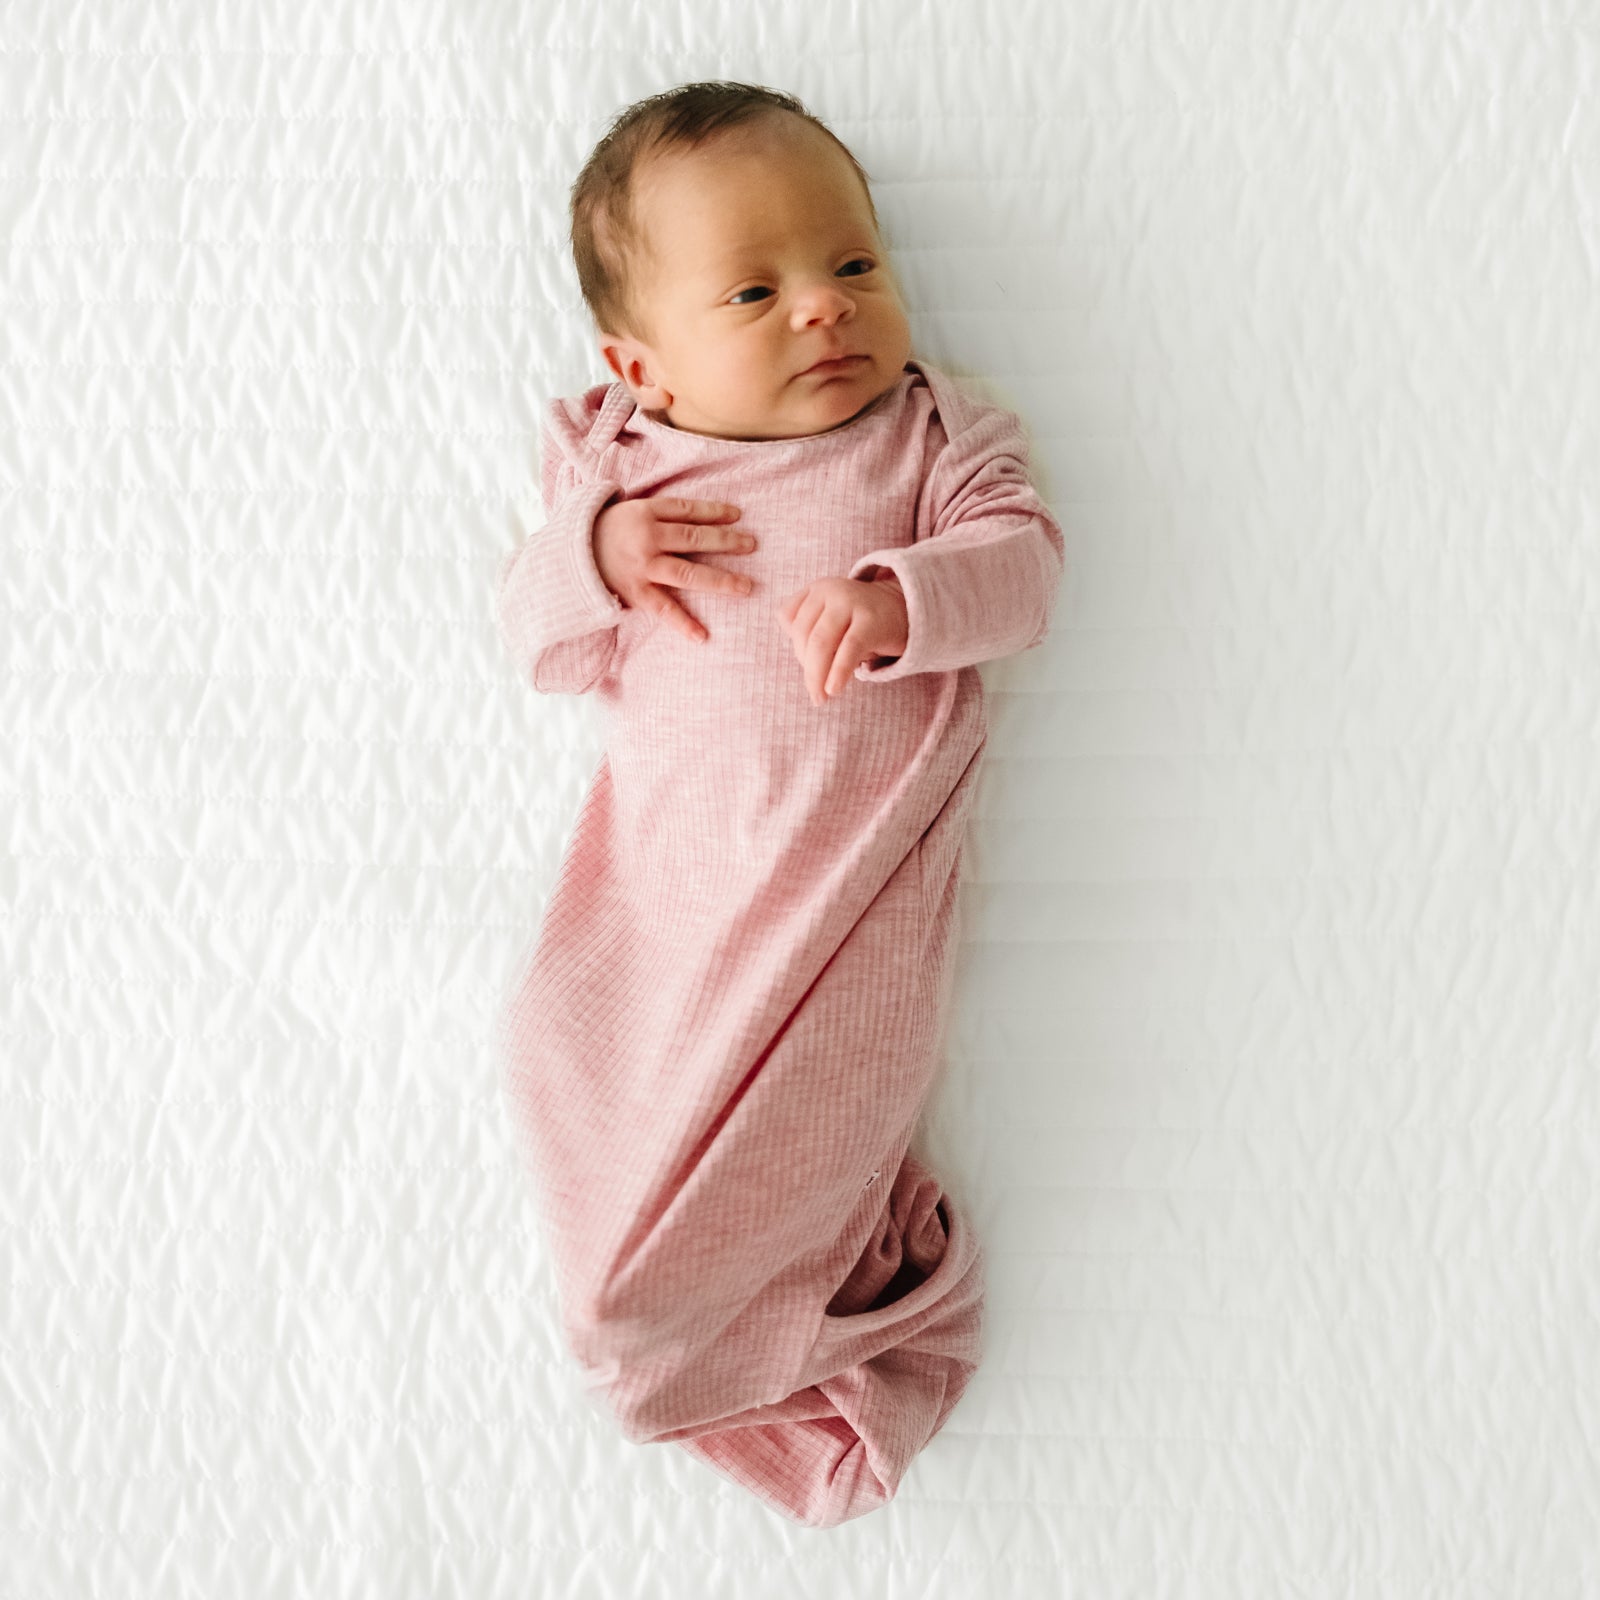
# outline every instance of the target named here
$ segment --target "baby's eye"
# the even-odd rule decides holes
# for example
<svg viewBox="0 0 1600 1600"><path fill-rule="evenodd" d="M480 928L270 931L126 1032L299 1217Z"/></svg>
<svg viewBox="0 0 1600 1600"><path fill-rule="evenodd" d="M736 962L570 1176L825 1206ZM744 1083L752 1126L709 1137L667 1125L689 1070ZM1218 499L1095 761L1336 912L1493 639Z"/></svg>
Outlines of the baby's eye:
<svg viewBox="0 0 1600 1600"><path fill-rule="evenodd" d="M755 302L743 299L747 295L769 295L772 291L765 286L753 286L735 294L730 300L729 304L750 304ZM861 266L866 273L875 269L875 263L865 258L854 258L838 270L844 274L850 267ZM854 276L863 274L849 274Z"/></svg>

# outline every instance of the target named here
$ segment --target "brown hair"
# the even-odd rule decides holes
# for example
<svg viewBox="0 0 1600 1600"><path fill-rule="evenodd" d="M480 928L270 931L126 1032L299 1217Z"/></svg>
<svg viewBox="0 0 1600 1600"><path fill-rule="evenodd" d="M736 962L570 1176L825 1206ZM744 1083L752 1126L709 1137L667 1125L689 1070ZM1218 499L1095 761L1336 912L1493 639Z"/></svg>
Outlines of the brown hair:
<svg viewBox="0 0 1600 1600"><path fill-rule="evenodd" d="M571 244L580 289L598 331L628 336L649 337L630 295L629 270L646 246L633 206L635 175L645 157L678 149L694 149L717 133L775 115L797 116L820 130L846 155L860 180L876 227L878 221L866 174L847 147L793 95L758 85L721 80L688 83L635 102L617 115L588 158L570 190Z"/></svg>

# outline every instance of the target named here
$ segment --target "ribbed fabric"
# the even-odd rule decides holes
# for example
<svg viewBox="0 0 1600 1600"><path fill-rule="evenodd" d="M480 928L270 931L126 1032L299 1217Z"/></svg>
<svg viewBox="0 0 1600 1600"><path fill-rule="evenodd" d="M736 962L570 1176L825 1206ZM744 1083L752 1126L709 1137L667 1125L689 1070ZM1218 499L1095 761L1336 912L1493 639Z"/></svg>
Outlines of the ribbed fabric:
<svg viewBox="0 0 1600 1600"><path fill-rule="evenodd" d="M542 477L548 521L499 567L497 623L520 672L540 692L596 692L607 711L607 740L500 1036L507 1109L538 1185L558 1284L563 1331L591 1390L635 1443L673 1441L804 1526L831 1527L891 1500L911 1460L944 1423L980 1360L983 1258L966 1217L907 1146L931 1084L949 985L961 845L987 731L979 662L1037 646L1046 634L1064 563L1062 532L1030 483L1021 422L925 363L911 360L893 387L847 426L795 440L737 441L686 433L639 411L623 384L603 384L549 406ZM695 557L753 577L748 597L673 591L711 635L699 643L612 596L593 565L593 518L614 495L729 500L759 544L752 554ZM861 664L841 695L814 707L777 607L803 585L832 574L869 579L887 569L904 590L910 627L903 656Z"/></svg>

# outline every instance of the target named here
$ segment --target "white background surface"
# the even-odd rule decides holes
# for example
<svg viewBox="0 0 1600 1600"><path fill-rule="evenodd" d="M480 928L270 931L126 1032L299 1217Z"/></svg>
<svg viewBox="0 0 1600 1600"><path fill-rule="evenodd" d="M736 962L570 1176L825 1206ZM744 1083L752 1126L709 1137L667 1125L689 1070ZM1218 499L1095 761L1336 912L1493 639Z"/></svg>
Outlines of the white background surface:
<svg viewBox="0 0 1600 1600"><path fill-rule="evenodd" d="M4 830L0 1593L9 1596L591 1596L1578 1597L1600 1592L1597 1207L1600 693L1597 11L1583 4L860 4L265 6L5 7L0 35ZM537 425L545 399L602 380L565 245L567 185L613 113L639 95L705 76L763 81L800 94L869 170L923 355L1023 413L1068 552L1054 635L1029 657L985 665L993 731L967 855L962 959L927 1149L980 1228L990 1279L987 1364L889 1507L834 1531L801 1530L673 1449L629 1446L583 1403L558 1338L539 1227L500 1105L489 1043L601 745L595 706L534 695L501 652L490 610L496 561L537 523Z"/></svg>

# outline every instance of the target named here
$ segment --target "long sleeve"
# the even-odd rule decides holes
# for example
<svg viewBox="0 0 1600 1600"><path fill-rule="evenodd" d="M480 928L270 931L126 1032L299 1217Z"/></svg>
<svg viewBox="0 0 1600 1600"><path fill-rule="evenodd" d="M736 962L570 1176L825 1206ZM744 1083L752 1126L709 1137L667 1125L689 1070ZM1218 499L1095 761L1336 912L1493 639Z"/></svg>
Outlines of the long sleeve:
<svg viewBox="0 0 1600 1600"><path fill-rule="evenodd" d="M593 687L606 672L616 651L617 627L627 609L604 584L595 565L592 538L594 520L604 504L623 491L617 482L580 481L569 463L548 445L542 480L548 520L500 563L496 581L496 614L500 635L521 673L537 692L582 693Z"/></svg>
<svg viewBox="0 0 1600 1600"><path fill-rule="evenodd" d="M853 676L866 681L887 681L918 672L951 670L1036 647L1046 637L1064 567L1065 546L1061 529L1029 480L1027 439L1015 414L992 405L943 446L930 472L928 532L911 545L871 551L852 564L848 577L870 580L885 572L897 579L908 609L907 648L901 656L860 663Z"/></svg>

